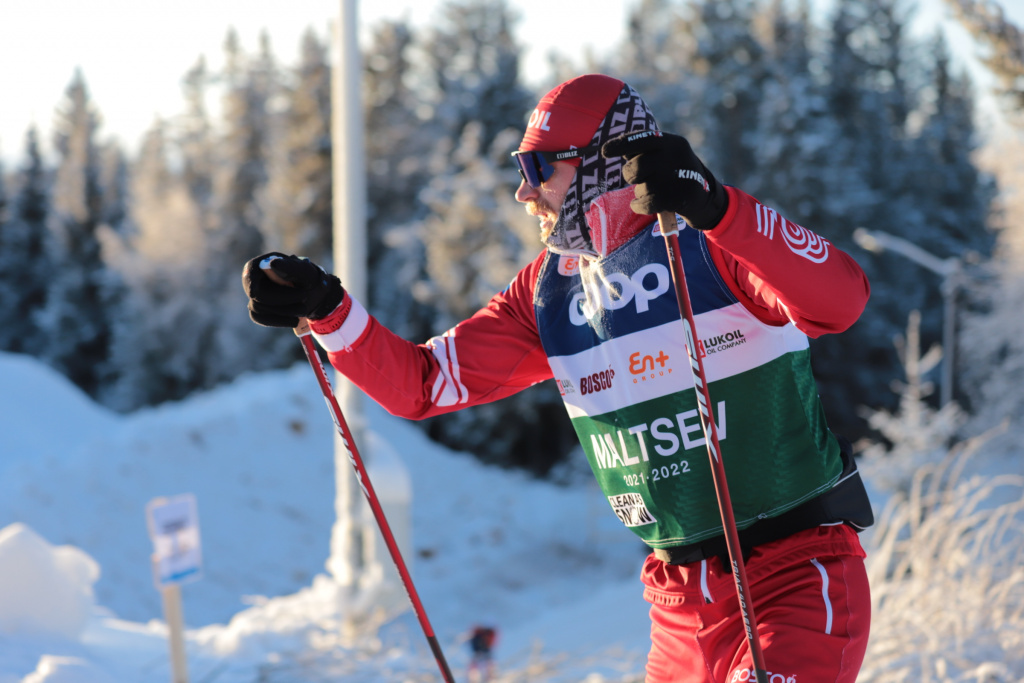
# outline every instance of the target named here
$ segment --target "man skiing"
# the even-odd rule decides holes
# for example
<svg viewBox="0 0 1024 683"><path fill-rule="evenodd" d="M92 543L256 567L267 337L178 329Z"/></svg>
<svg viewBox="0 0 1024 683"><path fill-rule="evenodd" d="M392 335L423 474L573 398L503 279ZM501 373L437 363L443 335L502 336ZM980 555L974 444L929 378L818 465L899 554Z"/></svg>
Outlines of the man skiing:
<svg viewBox="0 0 1024 683"><path fill-rule="evenodd" d="M824 239L713 176L682 137L658 132L654 117L638 93L618 79L592 73L567 81L546 94L532 113L516 158L523 179L515 196L539 222L544 251L484 308L443 334L419 345L397 338L345 292L339 280L303 258L274 253L253 258L242 272L252 320L263 325L293 327L304 316L335 367L393 414L417 419L503 398L541 381L556 379L584 451L614 514L652 549L641 572L652 623L646 682L704 681L715 683L756 680L750 648L746 640L684 343L684 330L655 213L670 211L687 220L678 237L720 441L762 649L770 682L854 682L865 652L870 622L869 588L857 531L872 523L871 510L851 456L825 424L810 366L808 338L845 330L857 320L869 296L869 284L854 260ZM261 268L269 268L293 286L276 285Z"/></svg>
<svg viewBox="0 0 1024 683"><path fill-rule="evenodd" d="M468 669L470 683L487 683L493 680L494 674L493 650L497 637L497 632L495 628L486 626L475 626L471 632L468 643L471 653L470 663Z"/></svg>

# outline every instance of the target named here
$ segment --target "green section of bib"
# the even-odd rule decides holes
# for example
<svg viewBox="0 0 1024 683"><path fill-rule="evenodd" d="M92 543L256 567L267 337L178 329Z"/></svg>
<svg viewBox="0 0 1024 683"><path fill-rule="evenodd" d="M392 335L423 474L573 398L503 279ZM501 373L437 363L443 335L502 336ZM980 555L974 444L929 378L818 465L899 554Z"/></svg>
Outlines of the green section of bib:
<svg viewBox="0 0 1024 683"><path fill-rule="evenodd" d="M684 390L600 415L575 418L573 422L597 480L620 520L652 547L667 547L697 542L723 533L695 392L689 382ZM710 390L730 494L738 527L743 530L761 518L777 516L832 487L841 472L838 444L828 431L809 364L809 351L792 352L754 369L711 383Z"/></svg>

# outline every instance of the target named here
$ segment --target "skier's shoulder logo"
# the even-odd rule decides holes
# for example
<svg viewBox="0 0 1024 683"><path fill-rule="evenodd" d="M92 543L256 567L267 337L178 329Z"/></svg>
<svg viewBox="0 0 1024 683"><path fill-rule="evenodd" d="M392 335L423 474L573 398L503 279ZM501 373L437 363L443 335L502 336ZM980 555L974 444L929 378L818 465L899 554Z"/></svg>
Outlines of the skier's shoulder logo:
<svg viewBox="0 0 1024 683"><path fill-rule="evenodd" d="M774 238L776 227L778 227L783 240L792 252L815 263L822 263L828 259L829 242L815 233L795 223L788 221L774 210L757 202L756 206L757 226L757 232L770 240Z"/></svg>

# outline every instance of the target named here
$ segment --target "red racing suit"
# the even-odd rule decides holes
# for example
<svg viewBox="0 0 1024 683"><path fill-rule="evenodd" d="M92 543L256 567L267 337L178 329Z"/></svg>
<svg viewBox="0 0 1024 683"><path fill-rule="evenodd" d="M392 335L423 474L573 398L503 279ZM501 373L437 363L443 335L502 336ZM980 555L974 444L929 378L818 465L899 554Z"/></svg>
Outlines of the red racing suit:
<svg viewBox="0 0 1024 683"><path fill-rule="evenodd" d="M548 253L544 252L519 272L507 289L495 295L485 307L440 336L418 345L397 337L348 296L339 311L313 325L318 341L329 353L330 363L393 415L417 420L475 405L495 401L553 377L540 338L534 308L536 279ZM870 289L864 273L852 258L835 248L827 260L817 263L802 256L784 236L787 230L799 229L798 239L808 243L807 231L789 222L741 191L728 186L729 208L717 227L706 233L708 247L717 269L736 298L758 319L773 326L791 324L811 338L843 331L856 321L866 304ZM602 244L595 232L595 245L605 254L652 224L654 217L633 215ZM774 228L774 238L766 238L765 231ZM633 192L630 187L611 194Z"/></svg>
<svg viewBox="0 0 1024 683"><path fill-rule="evenodd" d="M568 276L578 263L543 252L485 307L444 334L418 345L395 336L348 295L334 314L313 323L313 331L335 367L392 414L418 419L500 399L554 376L538 321L545 319L537 310L548 303L539 285L550 280L553 268ZM755 612L765 611L759 627L769 670L795 681L854 681L866 646L869 605L861 548L855 532L840 524L809 529L753 549L748 565ZM815 234L789 221L743 192L729 186L729 208L720 223L701 237L706 270L750 316L769 328L792 327L811 338L845 330L860 316L870 294L867 279L853 259ZM690 564L669 564L652 555L644 566L645 597L652 605L652 649L648 664L648 683L684 680L705 681L751 680L741 621L724 587L732 578L715 556ZM628 208L632 187L603 195L587 213L597 256L610 258L654 224L654 217L633 215ZM821 621L807 633L791 627L793 620L803 624ZM800 593L787 594L786 586L802 586ZM814 641L813 654L799 644Z"/></svg>

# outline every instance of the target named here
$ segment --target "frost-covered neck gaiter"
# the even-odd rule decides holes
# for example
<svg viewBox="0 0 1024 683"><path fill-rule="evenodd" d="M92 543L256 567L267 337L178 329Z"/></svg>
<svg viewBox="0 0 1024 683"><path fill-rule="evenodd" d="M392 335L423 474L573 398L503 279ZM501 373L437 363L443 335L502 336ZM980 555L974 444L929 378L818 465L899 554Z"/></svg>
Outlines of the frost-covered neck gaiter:
<svg viewBox="0 0 1024 683"><path fill-rule="evenodd" d="M634 89L620 80L597 74L591 74L572 79L556 87L543 97L532 115L519 150L526 151L557 151L590 146L598 147L617 135L644 130L657 130L657 124L648 106ZM555 228L544 244L555 253L594 256L595 252L584 216L592 201L600 195L624 186L621 174L622 158L604 159L598 150L570 162L577 166L576 174L563 202Z"/></svg>

